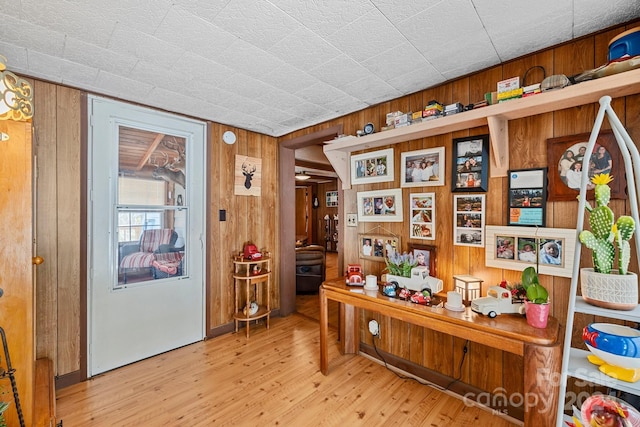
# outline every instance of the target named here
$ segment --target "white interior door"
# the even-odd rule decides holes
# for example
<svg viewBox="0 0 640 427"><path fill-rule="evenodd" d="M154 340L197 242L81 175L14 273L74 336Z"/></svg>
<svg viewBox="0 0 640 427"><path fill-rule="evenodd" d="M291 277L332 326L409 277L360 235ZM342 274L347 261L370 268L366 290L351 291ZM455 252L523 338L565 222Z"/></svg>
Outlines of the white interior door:
<svg viewBox="0 0 640 427"><path fill-rule="evenodd" d="M89 303L88 374L92 376L203 339L204 335L204 277L205 189L203 184L205 151L205 123L97 97L89 97L89 167L88 246L89 250L88 287Z"/></svg>

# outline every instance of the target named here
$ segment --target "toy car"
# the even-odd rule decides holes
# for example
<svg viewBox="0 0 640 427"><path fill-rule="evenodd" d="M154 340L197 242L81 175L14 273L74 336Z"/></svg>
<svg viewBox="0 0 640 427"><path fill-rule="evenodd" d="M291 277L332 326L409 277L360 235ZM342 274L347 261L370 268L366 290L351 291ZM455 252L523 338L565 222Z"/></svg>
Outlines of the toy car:
<svg viewBox="0 0 640 427"><path fill-rule="evenodd" d="M511 292L508 290L499 286L491 286L488 290L487 296L472 300L471 305L471 309L476 312L486 315L491 318L495 318L498 314L515 313L524 314L524 304L513 301Z"/></svg>
<svg viewBox="0 0 640 427"><path fill-rule="evenodd" d="M346 284L352 286L364 286L364 274L362 273L362 269L361 265L357 264L348 264L346 275Z"/></svg>

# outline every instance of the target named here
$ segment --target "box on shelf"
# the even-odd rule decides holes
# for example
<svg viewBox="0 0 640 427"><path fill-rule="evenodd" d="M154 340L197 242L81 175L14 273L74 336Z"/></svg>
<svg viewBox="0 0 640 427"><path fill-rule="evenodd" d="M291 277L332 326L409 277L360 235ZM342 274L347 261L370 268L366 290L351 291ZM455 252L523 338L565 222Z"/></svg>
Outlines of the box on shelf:
<svg viewBox="0 0 640 427"><path fill-rule="evenodd" d="M394 123L395 127L399 127L409 125L411 122L411 117L412 113L406 113L408 114L403 114L396 117L395 116L395 121Z"/></svg>
<svg viewBox="0 0 640 427"><path fill-rule="evenodd" d="M497 90L498 94L520 88L520 81L519 77L511 77L513 78L506 79L498 82L497 85Z"/></svg>
<svg viewBox="0 0 640 427"><path fill-rule="evenodd" d="M395 112L390 112L386 114L386 122L387 126L389 126L395 123L395 121L396 117L401 116L403 113L400 111L393 111Z"/></svg>
<svg viewBox="0 0 640 427"><path fill-rule="evenodd" d="M422 117L425 118L434 118L441 115L442 114L442 110L435 108L431 108L433 109L425 109L422 113Z"/></svg>
<svg viewBox="0 0 640 427"><path fill-rule="evenodd" d="M525 97L541 93L541 85L540 83L536 83L522 88L523 92L522 97Z"/></svg>
<svg viewBox="0 0 640 427"><path fill-rule="evenodd" d="M461 103L457 102L459 103L448 104L450 105L445 106L444 113L445 116L459 113L464 111L464 107Z"/></svg>
<svg viewBox="0 0 640 427"><path fill-rule="evenodd" d="M516 88L518 89L513 89L509 91L503 92L498 92L497 95L498 102L501 102L517 98L521 98L523 93L523 89L521 88Z"/></svg>

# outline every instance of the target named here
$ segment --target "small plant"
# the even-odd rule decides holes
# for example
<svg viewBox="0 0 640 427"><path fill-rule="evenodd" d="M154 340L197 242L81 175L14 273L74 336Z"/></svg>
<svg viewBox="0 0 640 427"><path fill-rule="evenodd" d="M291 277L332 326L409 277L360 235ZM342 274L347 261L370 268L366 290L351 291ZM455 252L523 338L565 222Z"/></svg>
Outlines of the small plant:
<svg viewBox="0 0 640 427"><path fill-rule="evenodd" d="M530 266L525 269L522 274L522 285L526 292L526 296L528 301L535 304L544 304L548 302L548 292L546 288L540 284L537 272L534 267Z"/></svg>
<svg viewBox="0 0 640 427"><path fill-rule="evenodd" d="M590 179L595 186L595 195L596 207L594 208L587 202L585 208L589 213L589 223L592 231L584 230L579 233L579 241L592 251L593 264L595 273L612 274L616 248L618 252L618 274L625 275L630 261L630 246L629 242L635 230L635 220L629 216L621 216L614 222L614 213L608 206L610 199L611 192L609 184L613 179L608 173L596 175Z"/></svg>
<svg viewBox="0 0 640 427"><path fill-rule="evenodd" d="M9 406L9 402L0 401L0 427L7 427L6 420L4 416L4 412L6 411Z"/></svg>
<svg viewBox="0 0 640 427"><path fill-rule="evenodd" d="M386 268L387 272L393 275L405 277L411 277L411 269L418 264L418 260L413 257L413 254L404 253L401 255L395 252L385 258Z"/></svg>

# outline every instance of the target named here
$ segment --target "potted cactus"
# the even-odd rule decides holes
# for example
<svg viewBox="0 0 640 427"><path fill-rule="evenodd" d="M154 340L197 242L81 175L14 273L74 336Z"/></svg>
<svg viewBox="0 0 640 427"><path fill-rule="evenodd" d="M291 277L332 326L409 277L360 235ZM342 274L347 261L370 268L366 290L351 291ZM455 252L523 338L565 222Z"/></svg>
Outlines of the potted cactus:
<svg viewBox="0 0 640 427"><path fill-rule="evenodd" d="M608 174L597 174L591 180L595 187L594 191L596 206L592 207L587 201L585 208L589 214L589 222L591 230L584 230L579 233L579 241L588 248L592 250L593 268L581 268L581 287L583 299L589 303L600 307L624 310L630 310L636 308L638 301L637 274L628 272L628 267L630 260L630 240L634 233L636 224L633 218L629 216L621 216L615 221L613 212L608 206L610 199L610 188L608 184L614 179ZM618 269L613 269L617 251Z"/></svg>

